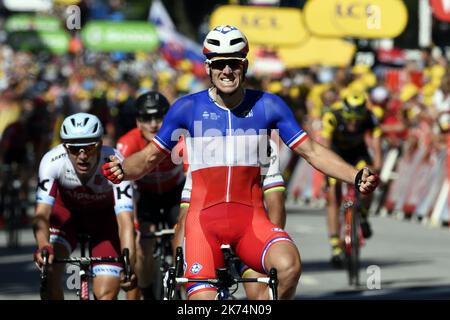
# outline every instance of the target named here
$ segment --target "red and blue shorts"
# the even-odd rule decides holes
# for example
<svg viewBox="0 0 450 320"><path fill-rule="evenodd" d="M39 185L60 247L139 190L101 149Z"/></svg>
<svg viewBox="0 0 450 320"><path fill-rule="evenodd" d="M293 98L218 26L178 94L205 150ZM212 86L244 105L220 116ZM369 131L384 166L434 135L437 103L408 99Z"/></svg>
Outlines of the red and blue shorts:
<svg viewBox="0 0 450 320"><path fill-rule="evenodd" d="M184 245L185 259L185 276L190 279L203 278L216 278L216 268L224 267L224 259L220 248L222 244L229 244L244 263L254 270L261 273L267 273L264 262L267 252L271 245L280 241L292 241L289 235L282 229L270 222L263 207L254 207L238 203L221 203L200 211L190 210L186 218L185 241ZM187 286L188 296L205 290L216 290L213 286L201 283L193 283Z"/></svg>

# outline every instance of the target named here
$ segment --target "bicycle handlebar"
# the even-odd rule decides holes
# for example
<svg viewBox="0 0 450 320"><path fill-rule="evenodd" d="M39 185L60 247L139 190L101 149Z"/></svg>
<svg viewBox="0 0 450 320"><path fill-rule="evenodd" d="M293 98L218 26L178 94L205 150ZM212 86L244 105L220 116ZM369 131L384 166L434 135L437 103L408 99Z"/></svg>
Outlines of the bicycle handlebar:
<svg viewBox="0 0 450 320"><path fill-rule="evenodd" d="M175 277L176 283L182 284L194 282L201 283L206 283L214 285L216 285L221 282L221 280L217 278L198 279L194 279L183 277ZM235 283L247 283L256 282L260 283L269 284L272 279L271 277L259 277L255 278L237 278L232 281Z"/></svg>
<svg viewBox="0 0 450 320"><path fill-rule="evenodd" d="M129 255L129 250L128 248L124 248L123 250L123 254L122 259L123 257L124 271L124 276L125 276L124 280L125 282L129 282L130 280L132 271L131 270L131 265Z"/></svg>
<svg viewBox="0 0 450 320"><path fill-rule="evenodd" d="M81 265L85 266L95 262L97 263L102 262L116 262L124 264L125 282L129 282L131 275L131 265L129 257L129 248L124 248L121 256L117 257L71 257L58 259L54 258L53 263L78 263L81 267ZM47 276L49 262L48 264L49 253L47 249L43 249L41 254L44 262L41 273L41 280L45 280Z"/></svg>
<svg viewBox="0 0 450 320"><path fill-rule="evenodd" d="M142 238L153 238L162 237L171 236L175 234L175 229L162 229L162 230L151 232L141 233L140 236Z"/></svg>

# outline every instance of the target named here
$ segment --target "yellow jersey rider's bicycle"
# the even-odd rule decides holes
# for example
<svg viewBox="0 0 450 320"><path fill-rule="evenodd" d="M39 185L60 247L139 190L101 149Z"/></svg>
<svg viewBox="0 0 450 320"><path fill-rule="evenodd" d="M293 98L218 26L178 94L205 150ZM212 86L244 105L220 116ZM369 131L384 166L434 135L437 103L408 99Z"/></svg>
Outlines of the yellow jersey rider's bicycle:
<svg viewBox="0 0 450 320"><path fill-rule="evenodd" d="M381 167L381 131L376 117L367 107L367 98L365 93L361 92L351 92L339 103L338 103L325 112L322 118L322 131L321 133L324 144L332 149L346 161L359 169L367 165L372 166L377 170ZM332 251L331 263L336 267L344 267L345 255L340 229L339 209L342 197L341 184L334 179L328 177L327 181L328 193L328 201L327 208L330 243ZM371 199L367 197L363 197L360 202L359 209L360 213L359 222L364 238L368 238L373 234L367 219L367 211ZM370 145L366 142L370 140ZM369 146L371 150L369 153Z"/></svg>

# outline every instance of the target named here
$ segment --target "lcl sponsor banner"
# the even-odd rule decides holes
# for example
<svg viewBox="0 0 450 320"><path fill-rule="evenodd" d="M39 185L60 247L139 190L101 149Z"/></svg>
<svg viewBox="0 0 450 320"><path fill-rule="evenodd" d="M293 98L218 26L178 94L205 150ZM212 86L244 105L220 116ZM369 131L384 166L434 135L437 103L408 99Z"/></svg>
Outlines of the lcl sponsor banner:
<svg viewBox="0 0 450 320"><path fill-rule="evenodd" d="M240 6L226 5L220 7L213 12L211 16L210 23L211 28L221 25L231 25L240 29L247 37L251 45L255 44L273 46L286 46L299 45L303 43L308 39L309 35L304 25L302 11L294 8L275 8L248 6Z"/></svg>
<svg viewBox="0 0 450 320"><path fill-rule="evenodd" d="M400 0L310 0L306 2L304 10L304 16L306 25L309 31L314 35L328 37L342 37L371 38L391 38L399 36L405 28L408 20L408 13L404 3Z"/></svg>
<svg viewBox="0 0 450 320"><path fill-rule="evenodd" d="M331 39L315 37L311 37L304 45L288 47L279 47L278 52L279 56L287 68L293 68L308 67L317 64L336 67L341 66L346 66L350 64L356 49L355 45L341 39Z"/></svg>
<svg viewBox="0 0 450 320"><path fill-rule="evenodd" d="M433 15L438 19L442 21L450 22L450 0L430 0L430 4L432 9Z"/></svg>

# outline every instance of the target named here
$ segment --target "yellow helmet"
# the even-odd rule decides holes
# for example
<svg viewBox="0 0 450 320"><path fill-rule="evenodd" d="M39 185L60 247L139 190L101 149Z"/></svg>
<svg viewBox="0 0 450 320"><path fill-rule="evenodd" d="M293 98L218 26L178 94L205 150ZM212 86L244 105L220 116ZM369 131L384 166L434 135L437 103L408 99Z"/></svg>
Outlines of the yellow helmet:
<svg viewBox="0 0 450 320"><path fill-rule="evenodd" d="M410 83L408 83L403 86L400 92L400 99L402 102L406 102L414 97L418 94L419 94L419 89L414 84Z"/></svg>
<svg viewBox="0 0 450 320"><path fill-rule="evenodd" d="M365 92L350 92L344 97L343 101L342 116L347 120L353 120L360 121L366 118L368 110L367 109L367 98Z"/></svg>

